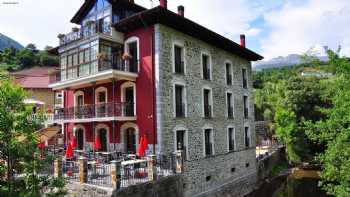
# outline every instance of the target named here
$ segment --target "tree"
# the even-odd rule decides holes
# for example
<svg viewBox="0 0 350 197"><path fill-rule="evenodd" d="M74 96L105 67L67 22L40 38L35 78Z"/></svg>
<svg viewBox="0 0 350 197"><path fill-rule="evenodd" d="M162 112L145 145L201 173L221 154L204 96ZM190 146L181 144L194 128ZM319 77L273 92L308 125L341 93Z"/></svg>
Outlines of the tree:
<svg viewBox="0 0 350 197"><path fill-rule="evenodd" d="M44 187L55 187L56 180L49 177L45 177L38 174L48 163L47 163L50 158L44 160L40 158L40 152L37 146L38 144L38 137L35 132L38 128L43 119L31 119L31 109L23 104L23 100L29 95L22 88L14 84L9 80L5 80L0 82L0 174L0 196L40 196L41 192ZM21 174L25 175L23 180L16 175Z"/></svg>
<svg viewBox="0 0 350 197"><path fill-rule="evenodd" d="M323 111L326 115L326 117L316 122L306 122L307 133L310 139L314 140L315 142L325 144L326 150L318 155L317 159L322 165L322 171L321 175L322 181L322 187L330 194L339 197L345 197L349 196L350 190L349 180L350 180L350 130L350 92L349 88L350 84L350 62L348 58L339 56L339 50L335 52L327 50L328 55L330 59L330 66L337 75L337 77L332 85L329 86L329 92L333 92L332 103L332 108L324 108Z"/></svg>

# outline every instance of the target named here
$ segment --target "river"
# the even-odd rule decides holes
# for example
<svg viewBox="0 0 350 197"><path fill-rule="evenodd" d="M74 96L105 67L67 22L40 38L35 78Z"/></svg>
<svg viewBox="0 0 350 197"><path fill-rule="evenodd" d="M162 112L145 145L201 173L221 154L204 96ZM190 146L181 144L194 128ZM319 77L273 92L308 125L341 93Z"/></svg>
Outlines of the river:
<svg viewBox="0 0 350 197"><path fill-rule="evenodd" d="M270 181L266 181L262 184L260 188L251 193L244 197L331 197L328 195L318 187L318 180L313 178L307 178L297 179L292 176L288 174L284 174L274 178Z"/></svg>

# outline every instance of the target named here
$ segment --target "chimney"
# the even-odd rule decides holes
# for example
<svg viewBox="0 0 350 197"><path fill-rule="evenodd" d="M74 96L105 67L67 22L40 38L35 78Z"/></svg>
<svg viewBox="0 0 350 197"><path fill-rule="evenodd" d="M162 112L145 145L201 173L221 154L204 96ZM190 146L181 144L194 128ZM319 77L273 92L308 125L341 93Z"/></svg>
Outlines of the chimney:
<svg viewBox="0 0 350 197"><path fill-rule="evenodd" d="M179 7L178 5L178 15L182 16L183 18L184 16L185 9L184 6L180 5Z"/></svg>
<svg viewBox="0 0 350 197"><path fill-rule="evenodd" d="M245 48L246 46L246 39L244 34L242 34L240 35L240 39L241 45L240 43L241 47Z"/></svg>
<svg viewBox="0 0 350 197"><path fill-rule="evenodd" d="M160 6L166 9L167 9L167 0L160 0Z"/></svg>

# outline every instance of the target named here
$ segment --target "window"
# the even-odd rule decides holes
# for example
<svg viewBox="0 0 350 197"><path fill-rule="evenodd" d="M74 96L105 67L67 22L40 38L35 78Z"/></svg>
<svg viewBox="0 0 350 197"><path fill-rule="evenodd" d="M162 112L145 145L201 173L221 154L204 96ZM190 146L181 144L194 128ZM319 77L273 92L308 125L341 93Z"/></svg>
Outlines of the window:
<svg viewBox="0 0 350 197"><path fill-rule="evenodd" d="M80 128L76 130L76 134L77 146L77 150L83 150L84 148L84 130L81 128Z"/></svg>
<svg viewBox="0 0 350 197"><path fill-rule="evenodd" d="M227 92L226 94L227 104L227 117L229 118L233 118L234 114L233 101L233 97L231 92Z"/></svg>
<svg viewBox="0 0 350 197"><path fill-rule="evenodd" d="M244 127L244 131L245 141L245 147L248 148L250 147L250 132L249 127Z"/></svg>
<svg viewBox="0 0 350 197"><path fill-rule="evenodd" d="M232 64L230 63L226 63L226 84L228 85L232 85L233 77L233 73L232 75L233 71Z"/></svg>
<svg viewBox="0 0 350 197"><path fill-rule="evenodd" d="M176 74L182 74L186 73L184 71L184 52L183 48L177 45L174 45L174 68L175 66L174 70Z"/></svg>
<svg viewBox="0 0 350 197"><path fill-rule="evenodd" d="M175 84L175 101L174 106L175 104L175 117L185 117L186 112L185 99L185 89L183 85Z"/></svg>
<svg viewBox="0 0 350 197"><path fill-rule="evenodd" d="M248 102L248 96L244 96L243 98L244 106L244 118L247 119L248 119L249 115L249 111L248 106L249 105Z"/></svg>
<svg viewBox="0 0 350 197"><path fill-rule="evenodd" d="M125 51L129 54L131 58L130 59L126 61L126 68L125 68L127 72L132 72L137 73L139 68L139 38L135 37L132 37L125 41Z"/></svg>
<svg viewBox="0 0 350 197"><path fill-rule="evenodd" d="M247 74L247 70L246 69L242 69L242 73L243 83L243 88L246 89L248 88L248 83Z"/></svg>
<svg viewBox="0 0 350 197"><path fill-rule="evenodd" d="M204 132L204 152L205 156L209 156L214 154L214 150L213 149L214 146L213 141L214 143L213 138L213 133L212 129L205 129Z"/></svg>
<svg viewBox="0 0 350 197"><path fill-rule="evenodd" d="M212 94L210 89L203 89L203 107L204 117L207 118L211 118L212 116Z"/></svg>
<svg viewBox="0 0 350 197"><path fill-rule="evenodd" d="M56 92L56 99L62 99L63 97L63 96L62 92Z"/></svg>
<svg viewBox="0 0 350 197"><path fill-rule="evenodd" d="M230 127L232 128L228 128L228 150L230 151L234 151L235 149L235 132L234 128Z"/></svg>
<svg viewBox="0 0 350 197"><path fill-rule="evenodd" d="M203 79L207 80L211 80L211 66L210 57L208 55L204 54L202 54L202 65Z"/></svg>
<svg viewBox="0 0 350 197"><path fill-rule="evenodd" d="M177 130L176 133L176 150L182 150L184 155L185 160L187 157L187 146L186 135L186 131L184 130Z"/></svg>

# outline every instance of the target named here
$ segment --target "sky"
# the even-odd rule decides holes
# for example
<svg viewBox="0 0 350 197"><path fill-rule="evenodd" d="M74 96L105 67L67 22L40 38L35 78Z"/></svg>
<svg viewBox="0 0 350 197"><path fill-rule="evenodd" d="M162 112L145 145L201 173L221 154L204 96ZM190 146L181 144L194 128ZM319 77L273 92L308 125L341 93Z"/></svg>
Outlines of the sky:
<svg viewBox="0 0 350 197"><path fill-rule="evenodd" d="M279 56L286 56L290 54L302 54L311 49L318 51L322 55L322 46L328 46L333 49L342 46L342 54L350 56L350 0L168 0L168 8L176 13L177 5L185 5L185 17L186 17L234 41L239 43L239 34L246 34L248 48L262 55L267 59ZM34 43L41 49L48 45L53 47L58 45L57 34L62 33L68 33L75 25L70 23L70 20L85 0L0 0L0 32L18 41L23 45ZM159 0L153 0L152 4L150 0L135 0L136 3L148 8L159 5Z"/></svg>

